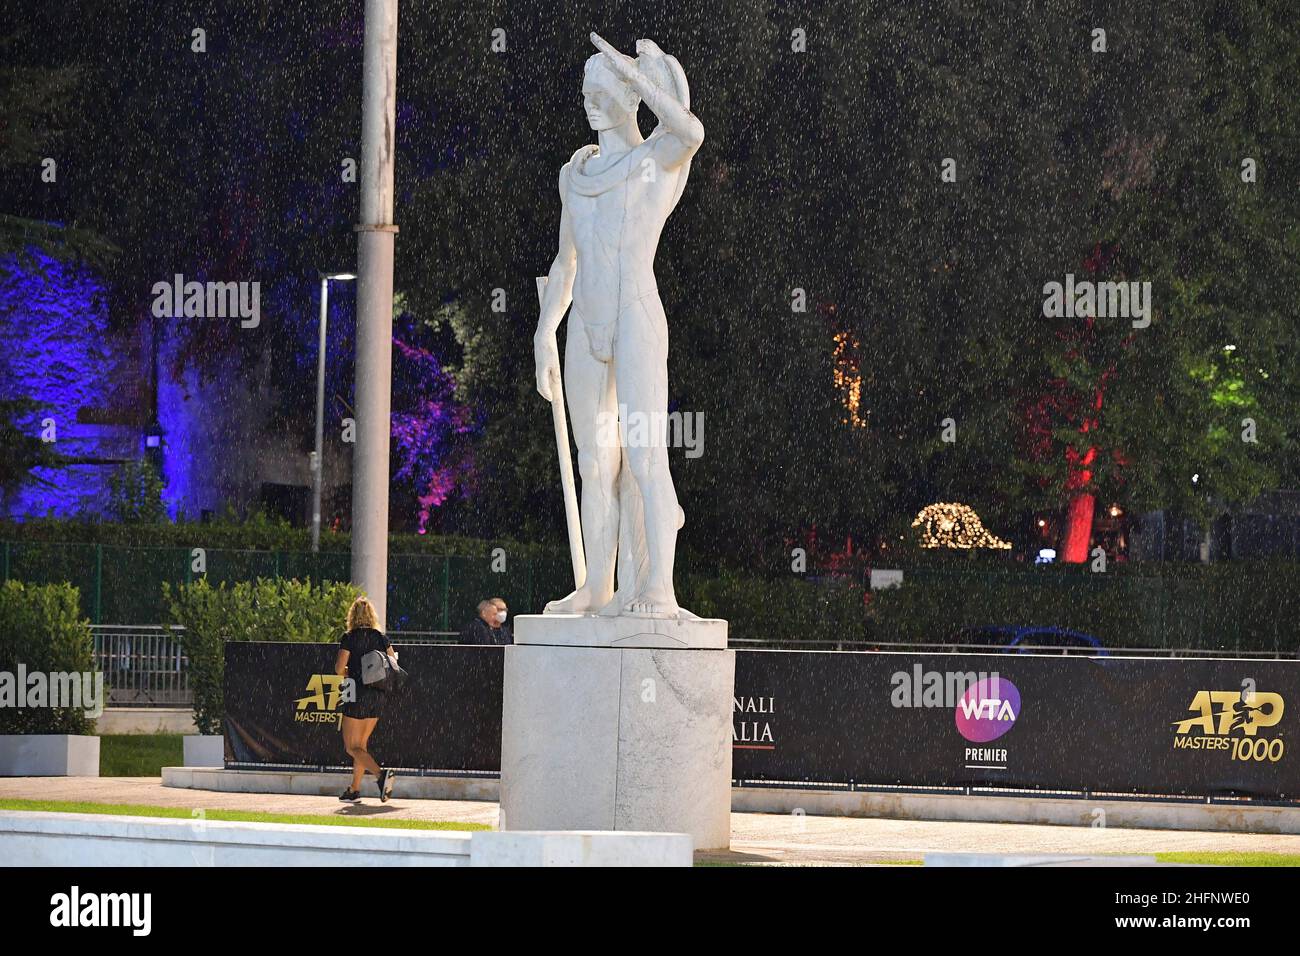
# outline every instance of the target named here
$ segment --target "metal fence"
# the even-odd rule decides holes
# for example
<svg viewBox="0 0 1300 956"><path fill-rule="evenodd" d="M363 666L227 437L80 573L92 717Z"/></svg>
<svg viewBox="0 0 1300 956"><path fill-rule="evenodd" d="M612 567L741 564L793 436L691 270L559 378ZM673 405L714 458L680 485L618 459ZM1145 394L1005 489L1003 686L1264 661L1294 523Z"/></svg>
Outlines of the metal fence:
<svg viewBox="0 0 1300 956"><path fill-rule="evenodd" d="M1027 643L1009 647L1005 644L987 644L940 642L910 642L839 640L773 640L729 638L728 645L735 649L753 649L815 651L868 651L936 654L944 653L1073 656L1096 656L1100 653L1113 656L1185 659L1226 657L1244 660L1281 660L1300 659L1300 649L1253 650L1233 650L1175 647L1125 647L1106 648L1100 651L1074 644L1053 644L1049 642Z"/></svg>
<svg viewBox="0 0 1300 956"><path fill-rule="evenodd" d="M11 579L36 584L69 582L79 588L82 614L94 624L170 620L163 594L163 583L177 586L203 576L214 586L262 578L288 578L326 582L350 581L350 554L346 552L294 552L204 548L202 575L193 572L194 556L190 548L146 547L35 541L0 541L0 581ZM478 603L485 598L503 597L515 614L540 611L545 602L572 591L572 571L567 555L550 558L507 557L503 568L489 556L476 557L412 554L389 555L387 619L392 630L433 632L456 630L475 617Z"/></svg>
<svg viewBox="0 0 1300 956"><path fill-rule="evenodd" d="M180 707L192 705L193 697L188 678L188 661L175 634L181 628L151 625L92 625L95 666L104 676L108 706L153 707Z"/></svg>
<svg viewBox="0 0 1300 956"><path fill-rule="evenodd" d="M796 646L806 640L833 639L830 648L948 645L962 628L1030 627L1075 630L1091 636L1110 650L1152 650L1175 656L1191 653L1296 657L1300 651L1300 562L1231 562L1203 566L1158 562L1117 567L1106 573L1086 573L1085 569L973 566L966 562L904 569L903 587L868 591L859 574L817 582L791 576L732 575L678 568L678 593L684 604L701 615L728 618L732 643L758 641ZM568 557L508 557L504 567L490 558L396 553L390 556L387 623L391 633L408 635L407 642L444 640L474 618L481 599L501 596L515 614L540 612L546 601L573 588ZM82 614L95 625L172 620L164 596L164 584L181 585L198 578L191 549L0 540L0 577L36 584L68 582L79 589ZM214 586L264 577L343 583L350 579L350 555L345 552L281 552L206 548L202 576Z"/></svg>
<svg viewBox="0 0 1300 956"><path fill-rule="evenodd" d="M188 661L179 637L185 630L178 626L152 625L92 625L95 667L103 674L109 707L188 707L193 705L193 693L189 684ZM454 643L459 635L452 631L391 631L389 637L398 645Z"/></svg>
<svg viewBox="0 0 1300 956"><path fill-rule="evenodd" d="M457 643L459 638L459 631L407 631L397 630L387 632L391 642L398 645L419 644L450 644Z"/></svg>

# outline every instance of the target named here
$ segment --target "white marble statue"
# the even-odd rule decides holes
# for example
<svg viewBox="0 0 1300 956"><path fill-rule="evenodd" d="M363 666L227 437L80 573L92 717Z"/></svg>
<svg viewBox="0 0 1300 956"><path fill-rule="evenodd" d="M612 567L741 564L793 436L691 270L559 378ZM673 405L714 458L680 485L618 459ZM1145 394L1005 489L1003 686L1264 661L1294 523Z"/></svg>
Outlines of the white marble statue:
<svg viewBox="0 0 1300 956"><path fill-rule="evenodd" d="M693 619L677 605L673 584L675 542L685 518L676 497L667 457L667 323L652 265L663 226L683 193L692 158L704 139L703 125L689 110L689 89L681 65L650 40L638 40L636 58L626 57L593 32L590 39L600 52L586 61L582 90L587 119L599 142L579 149L559 172L562 206L558 250L542 288L540 318L534 341L537 389L545 399L561 401L556 331L570 305L563 382L577 447L581 482L581 550L575 551L575 576L585 554L586 574L572 594L547 605L546 612ZM643 137L637 123L638 103L644 102L660 121L649 137ZM619 421L631 440L621 441L610 421Z"/></svg>

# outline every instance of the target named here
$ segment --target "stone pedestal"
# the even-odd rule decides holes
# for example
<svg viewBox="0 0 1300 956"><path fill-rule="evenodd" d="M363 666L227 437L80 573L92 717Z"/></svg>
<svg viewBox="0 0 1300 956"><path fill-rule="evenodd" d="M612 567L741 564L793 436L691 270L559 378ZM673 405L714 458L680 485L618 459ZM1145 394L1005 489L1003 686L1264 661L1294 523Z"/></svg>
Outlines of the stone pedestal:
<svg viewBox="0 0 1300 956"><path fill-rule="evenodd" d="M726 649L726 621L693 619L671 621L567 615L534 615L515 618L515 644L505 649L501 782L502 829L511 830L614 830L688 833L697 851L729 847L734 652Z"/></svg>

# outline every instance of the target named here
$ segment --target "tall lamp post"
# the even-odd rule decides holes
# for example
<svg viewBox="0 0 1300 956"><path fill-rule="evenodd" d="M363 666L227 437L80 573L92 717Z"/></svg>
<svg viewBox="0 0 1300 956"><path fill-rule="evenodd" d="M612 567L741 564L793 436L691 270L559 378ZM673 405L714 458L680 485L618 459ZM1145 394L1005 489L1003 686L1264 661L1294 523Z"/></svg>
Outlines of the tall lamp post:
<svg viewBox="0 0 1300 956"><path fill-rule="evenodd" d="M386 617L389 475L392 357L393 272L396 226L394 219L394 171L398 0L366 0L363 45L362 137L358 239L357 335L355 368L356 432L353 459L353 474L351 579L374 605L382 630Z"/></svg>
<svg viewBox="0 0 1300 956"><path fill-rule="evenodd" d="M315 443L311 461L312 483L312 516L311 549L314 554L319 551L323 470L323 431L328 295L330 280L348 281L356 278L355 274L347 272L327 273L320 274L320 300L315 427Z"/></svg>

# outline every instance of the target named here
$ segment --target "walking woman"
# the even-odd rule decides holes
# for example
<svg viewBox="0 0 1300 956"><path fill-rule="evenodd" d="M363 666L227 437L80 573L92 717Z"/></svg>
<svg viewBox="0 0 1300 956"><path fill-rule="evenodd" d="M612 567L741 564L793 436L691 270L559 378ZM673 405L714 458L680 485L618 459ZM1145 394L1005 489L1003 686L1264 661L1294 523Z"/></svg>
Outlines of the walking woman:
<svg viewBox="0 0 1300 956"><path fill-rule="evenodd" d="M342 637L336 660L336 674L351 680L355 689L355 700L343 703L342 732L344 747L353 760L353 774L350 787L339 797L341 801L354 803L360 800L360 791L366 771L376 775L381 802L387 802L392 794L395 771L382 769L368 751L368 743L381 715L385 694L379 689L365 685L362 680L362 661L365 655L376 650L385 652L396 662L396 653L388 639L378 628L377 614L371 602L364 596L359 596L350 607L347 617L347 631Z"/></svg>

